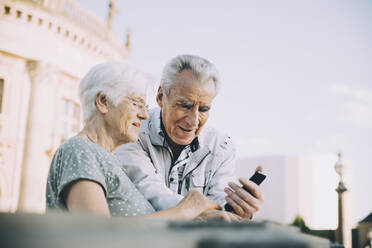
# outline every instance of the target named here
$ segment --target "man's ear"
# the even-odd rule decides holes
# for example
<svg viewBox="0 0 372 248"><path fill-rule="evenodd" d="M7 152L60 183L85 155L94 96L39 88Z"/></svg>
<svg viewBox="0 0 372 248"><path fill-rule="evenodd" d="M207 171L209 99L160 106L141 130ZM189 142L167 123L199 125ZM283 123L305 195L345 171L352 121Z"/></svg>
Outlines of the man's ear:
<svg viewBox="0 0 372 248"><path fill-rule="evenodd" d="M102 93L98 93L96 96L95 103L97 109L102 115L107 114L109 109L109 105L107 97L103 94Z"/></svg>
<svg viewBox="0 0 372 248"><path fill-rule="evenodd" d="M157 103L160 108L162 108L162 104L164 95L163 90L161 86L159 86L156 98Z"/></svg>

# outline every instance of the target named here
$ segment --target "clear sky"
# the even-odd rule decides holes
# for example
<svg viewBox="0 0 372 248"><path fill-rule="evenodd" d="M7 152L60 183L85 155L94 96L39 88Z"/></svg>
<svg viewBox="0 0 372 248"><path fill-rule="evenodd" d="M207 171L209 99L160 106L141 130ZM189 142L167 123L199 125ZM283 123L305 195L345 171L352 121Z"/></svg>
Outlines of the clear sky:
<svg viewBox="0 0 372 248"><path fill-rule="evenodd" d="M352 190L355 201L355 215L359 221L372 211L371 183L372 171L372 0L332 0L328 1L318 0L305 1L289 0L235 0L231 1L215 0L190 0L186 1L164 0L139 0L135 1L115 0L120 13L115 17L112 27L122 39L130 28L132 49L129 58L158 82L164 65L177 54L190 53L205 57L218 66L223 84L220 93L215 99L208 124L229 133L236 144L239 157L262 155L293 155L307 153L333 153L342 152L354 172ZM108 0L74 0L104 20L108 10Z"/></svg>

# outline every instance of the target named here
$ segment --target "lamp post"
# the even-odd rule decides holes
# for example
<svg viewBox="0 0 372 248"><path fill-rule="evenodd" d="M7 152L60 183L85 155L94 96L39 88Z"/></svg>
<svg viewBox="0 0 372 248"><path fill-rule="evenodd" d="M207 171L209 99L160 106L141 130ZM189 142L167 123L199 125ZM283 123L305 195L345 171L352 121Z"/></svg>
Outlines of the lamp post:
<svg viewBox="0 0 372 248"><path fill-rule="evenodd" d="M340 152L338 155L338 159L334 166L336 173L340 176L340 180L337 189L336 187L336 191L338 194L338 226L336 232L336 241L344 246L345 242L345 232L344 213L343 204L344 202L343 193L347 191L347 189L343 181L344 167L343 163L342 162L342 156Z"/></svg>

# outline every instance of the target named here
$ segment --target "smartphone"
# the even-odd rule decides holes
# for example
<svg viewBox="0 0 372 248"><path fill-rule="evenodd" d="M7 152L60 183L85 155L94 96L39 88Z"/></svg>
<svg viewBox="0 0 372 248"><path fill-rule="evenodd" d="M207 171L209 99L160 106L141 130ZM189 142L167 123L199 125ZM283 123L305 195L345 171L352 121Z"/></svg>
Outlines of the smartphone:
<svg viewBox="0 0 372 248"><path fill-rule="evenodd" d="M258 171L257 171L252 175L249 180L253 182L258 185L260 185L265 179L266 177L267 176ZM225 207L225 211L234 212L234 209L227 203L226 202L224 209ZM242 188L249 193L252 194L249 189L247 189L244 185Z"/></svg>

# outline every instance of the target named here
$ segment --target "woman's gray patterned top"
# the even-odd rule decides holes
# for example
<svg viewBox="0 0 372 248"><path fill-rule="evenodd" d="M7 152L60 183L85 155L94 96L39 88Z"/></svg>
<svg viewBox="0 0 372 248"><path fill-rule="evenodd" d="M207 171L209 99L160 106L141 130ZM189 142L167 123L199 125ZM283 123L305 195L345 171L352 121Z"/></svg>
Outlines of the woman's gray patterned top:
<svg viewBox="0 0 372 248"><path fill-rule="evenodd" d="M154 212L154 208L150 204L136 188L122 169L119 162L115 156L99 145L79 136L76 136L71 138L59 147L54 156L50 169L47 184L46 200L47 208L66 210L66 190L72 183L82 179L93 181L99 184L103 190L112 216L136 216L143 215Z"/></svg>

